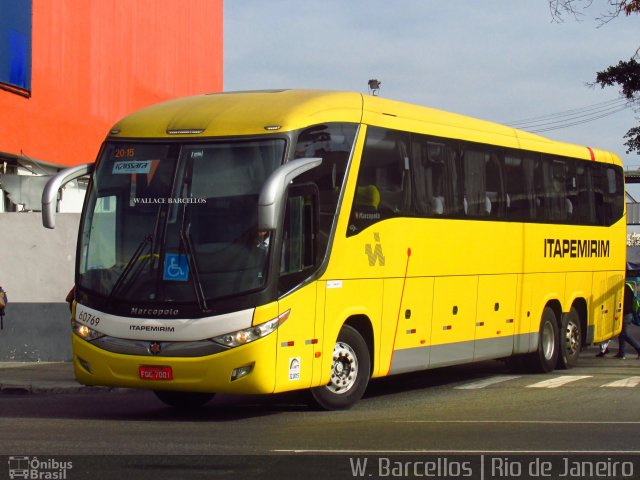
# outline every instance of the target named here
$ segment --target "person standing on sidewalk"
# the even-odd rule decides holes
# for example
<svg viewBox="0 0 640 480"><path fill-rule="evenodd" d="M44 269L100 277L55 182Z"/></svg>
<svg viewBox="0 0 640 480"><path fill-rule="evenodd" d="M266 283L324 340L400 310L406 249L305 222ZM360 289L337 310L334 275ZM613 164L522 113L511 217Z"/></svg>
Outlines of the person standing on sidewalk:
<svg viewBox="0 0 640 480"><path fill-rule="evenodd" d="M632 324L634 311L633 312L635 295L633 288L630 283L625 283L623 303L623 319L622 330L618 337L619 348L615 357L621 359L625 359L625 343L631 344L635 349L640 360L640 342L629 334L629 326Z"/></svg>

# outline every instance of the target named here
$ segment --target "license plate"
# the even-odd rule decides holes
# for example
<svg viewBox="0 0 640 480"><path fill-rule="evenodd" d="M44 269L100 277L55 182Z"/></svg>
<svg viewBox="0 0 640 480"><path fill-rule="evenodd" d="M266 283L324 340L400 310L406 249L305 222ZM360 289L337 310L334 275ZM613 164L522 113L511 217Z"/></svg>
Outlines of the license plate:
<svg viewBox="0 0 640 480"><path fill-rule="evenodd" d="M139 366L139 377L141 380L145 380L164 381L173 380L172 367L168 366Z"/></svg>

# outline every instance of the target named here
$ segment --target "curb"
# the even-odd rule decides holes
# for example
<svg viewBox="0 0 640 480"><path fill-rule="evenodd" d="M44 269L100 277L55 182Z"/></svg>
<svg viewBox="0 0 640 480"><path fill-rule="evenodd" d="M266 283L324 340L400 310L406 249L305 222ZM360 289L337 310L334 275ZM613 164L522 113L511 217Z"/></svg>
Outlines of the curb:
<svg viewBox="0 0 640 480"><path fill-rule="evenodd" d="M107 387L76 385L42 385L20 384L0 384L0 395L17 395L40 394L64 394L109 392L110 391L117 390Z"/></svg>
<svg viewBox="0 0 640 480"><path fill-rule="evenodd" d="M68 362L0 362L0 395L13 395L18 396L38 394L70 394L108 392L114 389L108 387L83 385L75 380L72 364Z"/></svg>

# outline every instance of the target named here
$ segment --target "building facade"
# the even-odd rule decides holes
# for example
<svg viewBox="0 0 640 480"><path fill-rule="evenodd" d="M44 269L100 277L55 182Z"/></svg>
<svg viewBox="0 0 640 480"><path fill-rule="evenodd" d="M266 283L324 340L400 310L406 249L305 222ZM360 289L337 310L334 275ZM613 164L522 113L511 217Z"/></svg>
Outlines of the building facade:
<svg viewBox="0 0 640 480"><path fill-rule="evenodd" d="M191 0L184 2L167 0L0 0L0 170L0 231L3 248L0 254L0 285L8 292L9 302L0 336L0 361L70 360L69 311L64 299L72 286L79 213L59 214L56 230L47 230L42 227L39 213L42 190L49 176L62 168L94 161L103 139L113 124L126 114L151 104L178 97L222 90L223 43L222 0ZM79 212L87 183L81 181L65 187L58 206L60 212Z"/></svg>
<svg viewBox="0 0 640 480"><path fill-rule="evenodd" d="M185 3L168 0L19 0L0 0L0 113L0 186L3 190L0 211L36 210L44 180L28 178L51 173L59 168L93 161L108 129L121 117L142 107L175 97L220 91L222 87L222 0L191 0Z"/></svg>

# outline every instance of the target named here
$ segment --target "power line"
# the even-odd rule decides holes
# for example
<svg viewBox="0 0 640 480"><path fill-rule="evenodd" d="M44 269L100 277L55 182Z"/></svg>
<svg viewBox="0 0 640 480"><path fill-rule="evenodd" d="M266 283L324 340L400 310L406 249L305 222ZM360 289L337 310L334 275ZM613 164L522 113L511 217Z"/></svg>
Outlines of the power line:
<svg viewBox="0 0 640 480"><path fill-rule="evenodd" d="M517 120L505 122L509 125L516 126L524 124L535 123L552 119L577 115L595 110L599 110L603 108L608 108L614 105L620 105L625 103L627 99L621 98L616 98L584 107L581 107L545 115Z"/></svg>
<svg viewBox="0 0 640 480"><path fill-rule="evenodd" d="M563 111L546 115L539 116L516 121L506 122L507 125L534 133L538 133L565 128L590 122L621 112L631 107L632 103L623 98L614 99L583 107Z"/></svg>
<svg viewBox="0 0 640 480"><path fill-rule="evenodd" d="M619 107L610 109L603 111L586 115L579 116L563 121L550 122L546 124L541 124L530 127L532 132L542 132L560 129L591 122L614 114L625 110L630 107L627 104Z"/></svg>

